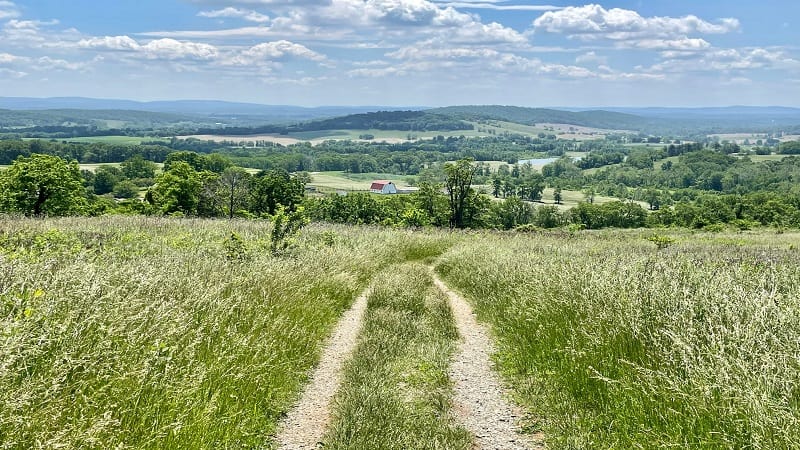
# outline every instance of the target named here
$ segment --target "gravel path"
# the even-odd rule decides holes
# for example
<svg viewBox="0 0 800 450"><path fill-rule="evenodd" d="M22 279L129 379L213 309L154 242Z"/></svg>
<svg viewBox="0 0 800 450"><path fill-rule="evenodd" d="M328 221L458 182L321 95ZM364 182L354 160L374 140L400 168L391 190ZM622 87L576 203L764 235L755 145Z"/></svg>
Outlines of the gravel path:
<svg viewBox="0 0 800 450"><path fill-rule="evenodd" d="M360 332L367 303L367 292L359 297L348 311L344 313L332 335L326 343L320 361L300 399L280 425L275 440L278 449L287 450L322 448L321 442L330 419L330 403L340 384L343 364L355 348L357 337Z"/></svg>
<svg viewBox="0 0 800 450"><path fill-rule="evenodd" d="M475 449L517 449L544 448L539 441L518 433L516 423L520 416L519 409L511 405L496 373L492 370L490 356L494 350L488 331L476 321L470 305L458 295L447 287L438 277L434 276L435 285L447 295L461 339L458 350L450 369L449 375L454 384L454 411L461 422L475 437Z"/></svg>

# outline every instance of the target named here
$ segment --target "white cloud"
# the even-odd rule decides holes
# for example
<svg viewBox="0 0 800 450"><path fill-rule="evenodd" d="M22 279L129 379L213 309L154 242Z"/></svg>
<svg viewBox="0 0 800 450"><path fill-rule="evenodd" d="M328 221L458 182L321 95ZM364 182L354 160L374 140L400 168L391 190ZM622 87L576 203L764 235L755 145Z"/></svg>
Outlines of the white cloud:
<svg viewBox="0 0 800 450"><path fill-rule="evenodd" d="M303 45L284 40L269 42L259 44L242 51L237 55L230 59L223 64L244 66L269 64L293 58L305 59L322 63L328 59L325 56L310 49Z"/></svg>
<svg viewBox="0 0 800 450"><path fill-rule="evenodd" d="M575 60L575 64L586 64L607 65L607 58L603 56L598 55L595 51L591 51L577 56Z"/></svg>
<svg viewBox="0 0 800 450"><path fill-rule="evenodd" d="M770 50L762 48L752 48L750 49L714 49L697 53L673 51L662 52L663 61L650 67L646 71L652 73L679 73L712 71L717 72L740 71L768 68L796 69L800 68L800 61L790 57L782 51Z"/></svg>
<svg viewBox="0 0 800 450"><path fill-rule="evenodd" d="M141 44L128 36L105 36L103 37L96 37L80 40L77 44L79 48L130 52L148 59L166 59L170 60L183 59L194 59L207 60L216 58L218 54L218 49L210 44L181 41L169 38L158 39L150 41L145 44Z"/></svg>
<svg viewBox="0 0 800 450"><path fill-rule="evenodd" d="M443 3L443 5L455 8L472 9L487 9L505 11L551 11L563 9L563 7L548 5L500 5L499 2L470 2L462 1L460 2L451 2Z"/></svg>
<svg viewBox="0 0 800 450"><path fill-rule="evenodd" d="M402 76L407 74L406 69L394 66L389 67L379 68L361 68L348 71L347 74L352 77L378 78L393 75Z"/></svg>
<svg viewBox="0 0 800 450"><path fill-rule="evenodd" d="M450 6L441 6L427 0L333 0L315 8L295 8L284 11L282 15L272 18L268 26L255 26L221 30L198 30L147 32L142 34L149 36L196 39L224 39L268 37L279 39L298 39L320 41L357 42L362 45L377 42L390 41L401 45L415 39L437 36L444 41L459 43L528 45L528 39L518 31L495 22L483 23L477 15L463 13ZM239 5L250 5L263 4L255 2L230 2Z"/></svg>
<svg viewBox="0 0 800 450"><path fill-rule="evenodd" d="M651 50L696 51L710 48L711 44L702 39L696 38L681 38L679 39L646 39L617 42L617 47L624 48L631 48Z"/></svg>
<svg viewBox="0 0 800 450"><path fill-rule="evenodd" d="M146 56L151 59L201 59L205 60L217 58L218 54L217 48L209 44L190 42L183 42L168 38L164 38L151 41L141 47L141 49Z"/></svg>
<svg viewBox="0 0 800 450"><path fill-rule="evenodd" d="M22 78L28 75L28 73L14 70L5 68L0 68L0 75L5 76L11 78Z"/></svg>
<svg viewBox="0 0 800 450"><path fill-rule="evenodd" d="M25 58L7 53L0 53L0 64L8 64L23 61L27 58Z"/></svg>
<svg viewBox="0 0 800 450"><path fill-rule="evenodd" d="M82 63L70 62L63 59L52 58L47 56L37 58L36 70L52 70L56 69L69 70L81 70L87 67L87 63Z"/></svg>
<svg viewBox="0 0 800 450"><path fill-rule="evenodd" d="M138 42L128 36L105 36L103 37L94 37L82 40L77 43L78 46L82 48L128 51L135 51L141 48Z"/></svg>
<svg viewBox="0 0 800 450"><path fill-rule="evenodd" d="M10 1L2 0L4 1L0 1L0 20L11 19L19 17L20 15L19 11L14 3Z"/></svg>
<svg viewBox="0 0 800 450"><path fill-rule="evenodd" d="M688 35L692 33L711 34L720 34L734 31L739 28L739 20L732 18L725 18L712 23L691 15L677 18L673 17L643 17L635 11L617 8L607 10L600 5L592 4L579 7L568 7L558 11L548 11L533 22L534 29L555 33L560 33L586 40L601 37L614 40L620 40L638 38L665 38Z"/></svg>
<svg viewBox="0 0 800 450"><path fill-rule="evenodd" d="M270 21L269 16L259 13L255 11L230 7L223 8L225 9L198 12L198 16L210 18L239 18L247 21L259 23L265 23Z"/></svg>

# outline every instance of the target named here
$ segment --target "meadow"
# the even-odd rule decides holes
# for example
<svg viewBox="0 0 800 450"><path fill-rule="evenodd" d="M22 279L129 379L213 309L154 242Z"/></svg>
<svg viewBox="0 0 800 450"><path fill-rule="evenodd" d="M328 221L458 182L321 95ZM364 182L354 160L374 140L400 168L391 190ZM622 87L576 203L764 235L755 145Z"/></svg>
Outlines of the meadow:
<svg viewBox="0 0 800 450"><path fill-rule="evenodd" d="M489 234L463 242L444 255L437 267L443 278L471 299L479 319L491 324L499 345L497 364L514 389L517 401L530 413L528 428L544 432L549 448L568 449L597 448L716 448L781 449L800 448L800 241L800 234L695 234L679 232L653 237L651 232L606 232L598 233L545 233L534 237Z"/></svg>
<svg viewBox="0 0 800 450"><path fill-rule="evenodd" d="M450 386L446 371L457 338L444 297L432 287L428 265L471 302L479 319L490 327L497 344L496 365L525 413L525 430L543 434L548 448L715 448L800 449L800 234L769 231L738 233L636 230L516 233L418 230L315 224L307 225L288 255L274 256L269 252L269 222L119 217L44 219L0 218L0 449L63 448L271 448L277 424L296 399L340 315L367 286L372 286L364 327L334 406L334 419L324 441L330 448L469 448L469 435L451 419Z"/></svg>
<svg viewBox="0 0 800 450"><path fill-rule="evenodd" d="M267 445L279 419L296 397L308 371L318 359L321 343L337 320L381 266L373 262L412 259L431 237L381 230L309 226L292 257L276 258L270 254L268 223L110 217L93 219L28 220L7 218L0 220L0 449L59 448L253 448Z"/></svg>

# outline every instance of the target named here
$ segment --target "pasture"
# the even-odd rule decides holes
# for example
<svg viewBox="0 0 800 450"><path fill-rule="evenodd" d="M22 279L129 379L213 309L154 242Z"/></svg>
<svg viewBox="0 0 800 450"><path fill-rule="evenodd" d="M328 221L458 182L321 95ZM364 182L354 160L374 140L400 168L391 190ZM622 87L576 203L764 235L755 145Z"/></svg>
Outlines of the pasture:
<svg viewBox="0 0 800 450"><path fill-rule="evenodd" d="M369 191L372 180L388 180L393 181L398 188L405 188L409 187L405 180L408 176L402 175L383 173L350 173L339 171L330 171L326 172L312 172L310 186L316 187L318 191Z"/></svg>

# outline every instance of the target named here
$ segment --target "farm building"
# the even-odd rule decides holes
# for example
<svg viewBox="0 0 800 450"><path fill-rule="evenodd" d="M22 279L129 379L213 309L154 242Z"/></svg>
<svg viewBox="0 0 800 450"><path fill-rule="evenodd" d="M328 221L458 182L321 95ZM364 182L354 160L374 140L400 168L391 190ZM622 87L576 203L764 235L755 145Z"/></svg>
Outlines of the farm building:
<svg viewBox="0 0 800 450"><path fill-rule="evenodd" d="M387 194L397 194L397 189L394 183L390 181L384 180L374 180L371 185L370 190L372 193Z"/></svg>

